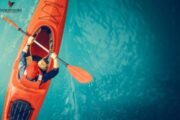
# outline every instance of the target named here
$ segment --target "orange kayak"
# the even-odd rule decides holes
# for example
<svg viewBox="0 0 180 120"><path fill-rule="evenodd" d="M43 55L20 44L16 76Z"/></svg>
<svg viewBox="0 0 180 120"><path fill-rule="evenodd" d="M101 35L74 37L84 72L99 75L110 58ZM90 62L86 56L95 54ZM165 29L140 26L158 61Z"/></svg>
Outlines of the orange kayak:
<svg viewBox="0 0 180 120"><path fill-rule="evenodd" d="M50 84L50 80L47 82L40 85L39 85L35 82L28 81L24 81L22 82L18 77L18 68L20 60L20 56L21 52L25 45L27 41L27 37L24 37L23 41L18 52L18 54L13 67L7 91L2 118L4 120L35 120L39 112L46 95L48 88ZM62 38L66 15L68 0L40 0L34 13L27 29L27 34L32 35L34 36L39 43L49 50L53 51L57 54L59 54L59 50L61 45ZM30 46L28 54L33 57L34 56L38 56L39 58L43 58L49 56L47 55L49 54L36 44L34 43ZM53 62L50 58L49 63L48 71L52 69L53 66Z"/></svg>

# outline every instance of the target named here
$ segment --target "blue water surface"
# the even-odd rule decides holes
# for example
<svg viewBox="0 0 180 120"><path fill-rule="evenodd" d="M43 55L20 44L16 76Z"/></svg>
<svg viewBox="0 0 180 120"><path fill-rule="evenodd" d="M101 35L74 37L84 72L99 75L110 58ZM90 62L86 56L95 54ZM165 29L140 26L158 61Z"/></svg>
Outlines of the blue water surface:
<svg viewBox="0 0 180 120"><path fill-rule="evenodd" d="M180 65L179 42L180 38L179 19L179 5L177 0L163 0L158 1L154 0L137 0L135 1L129 0L69 0L69 4L62 45L59 56L70 63L84 68L90 72L94 77L93 82L86 84L81 84L72 78L64 66L60 65L60 72L58 76L53 79L47 95L37 119L40 120L180 120ZM22 41L23 35L18 32L4 21L0 20L0 83L0 113L2 113L5 95L12 68L13 62L15 59L20 45ZM31 1L19 0L15 0L14 8L21 8L23 11L16 13L0 13L9 17L24 29L26 29L36 7L38 0ZM0 8L7 8L7 1L0 1Z"/></svg>

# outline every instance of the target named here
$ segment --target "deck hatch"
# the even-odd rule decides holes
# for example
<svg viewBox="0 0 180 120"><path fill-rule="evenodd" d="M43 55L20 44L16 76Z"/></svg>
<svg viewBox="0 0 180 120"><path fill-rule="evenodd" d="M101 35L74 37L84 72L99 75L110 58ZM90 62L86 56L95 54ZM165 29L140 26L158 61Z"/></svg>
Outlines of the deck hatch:
<svg viewBox="0 0 180 120"><path fill-rule="evenodd" d="M33 110L31 106L28 102L21 100L17 100L13 102L12 103L10 108L10 112L9 114L10 120L29 120L32 112Z"/></svg>

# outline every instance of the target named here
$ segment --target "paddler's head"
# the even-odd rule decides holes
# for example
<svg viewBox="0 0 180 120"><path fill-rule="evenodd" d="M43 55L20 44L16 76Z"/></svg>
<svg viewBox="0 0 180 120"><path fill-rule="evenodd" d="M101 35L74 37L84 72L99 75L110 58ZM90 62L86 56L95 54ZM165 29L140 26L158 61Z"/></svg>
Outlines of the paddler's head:
<svg viewBox="0 0 180 120"><path fill-rule="evenodd" d="M38 63L39 68L44 71L47 70L48 66L44 59L41 59Z"/></svg>
<svg viewBox="0 0 180 120"><path fill-rule="evenodd" d="M38 63L34 61L32 61L29 65L26 70L26 75L27 79L32 80L37 80L38 76L39 76L39 72Z"/></svg>

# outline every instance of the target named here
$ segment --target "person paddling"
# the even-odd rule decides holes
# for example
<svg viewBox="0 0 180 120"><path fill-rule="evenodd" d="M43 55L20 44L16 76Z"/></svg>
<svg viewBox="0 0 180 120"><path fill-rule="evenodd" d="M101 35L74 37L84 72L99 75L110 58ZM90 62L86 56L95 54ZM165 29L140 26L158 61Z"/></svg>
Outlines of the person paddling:
<svg viewBox="0 0 180 120"><path fill-rule="evenodd" d="M23 49L21 53L20 60L20 62L18 70L18 76L20 80L22 79L26 79L31 81L35 81L34 82L38 80L41 80L41 83L44 83L51 79L57 75L59 71L59 67L57 57L58 56L54 53L53 52L50 56L53 60L53 69L50 71L46 72L46 70L48 66L46 62L46 60L42 59L39 61L33 61L29 62L29 66L27 63L26 59L29 48L32 43L33 43L34 37L30 36L28 39L27 43Z"/></svg>

